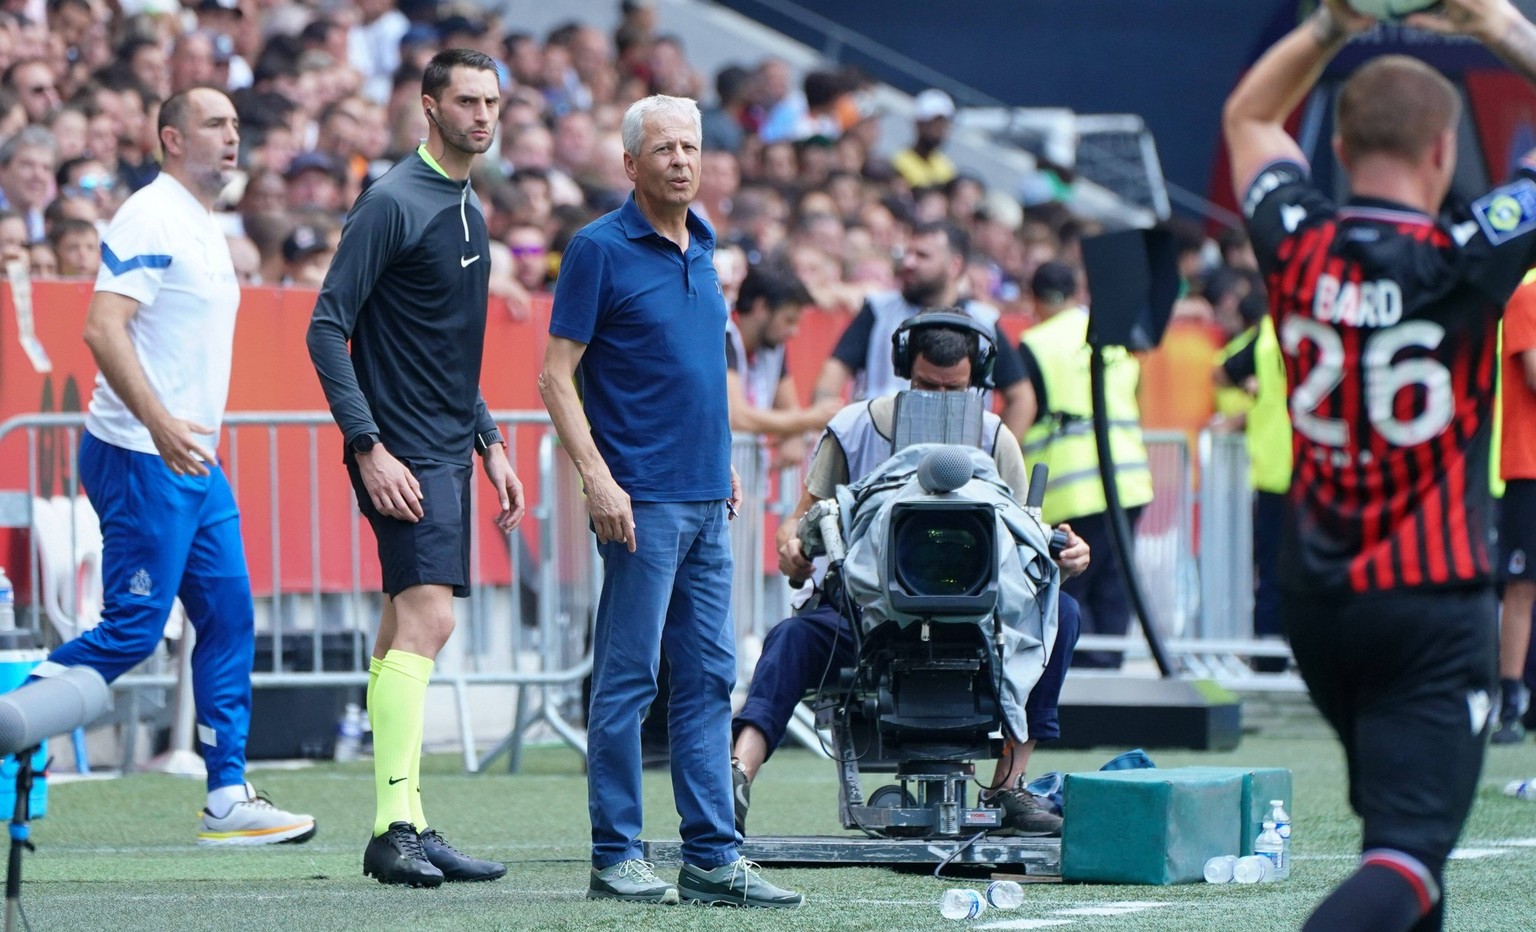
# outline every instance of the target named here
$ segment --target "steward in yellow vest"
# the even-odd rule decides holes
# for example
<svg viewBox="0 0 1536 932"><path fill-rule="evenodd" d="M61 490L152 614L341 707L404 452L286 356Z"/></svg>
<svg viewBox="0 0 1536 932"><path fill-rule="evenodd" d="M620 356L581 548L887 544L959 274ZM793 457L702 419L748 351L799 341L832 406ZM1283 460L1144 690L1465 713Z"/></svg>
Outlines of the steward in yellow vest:
<svg viewBox="0 0 1536 932"><path fill-rule="evenodd" d="M1066 263L1047 262L1036 271L1031 286L1041 323L1025 332L1020 349L1031 384L1031 403L1024 405L1031 423L1022 442L1026 461L1049 466L1049 479L1041 511L1049 523L1067 522L1094 550L1095 558L1087 572L1063 583L1062 588L1082 605L1084 633L1122 636L1129 628L1131 614L1110 529L1093 430L1086 309L1080 304L1077 271ZM1148 457L1142 437L1137 392L1140 369L1137 359L1120 347L1104 350L1107 412L1117 491L1133 531L1140 509L1154 497ZM1077 651L1074 666L1118 668L1123 658L1119 651Z"/></svg>
<svg viewBox="0 0 1536 932"><path fill-rule="evenodd" d="M1106 506L1093 430L1089 365L1090 353L1086 337L1089 311L1080 305L1060 309L1023 334L1023 347L1032 355L1043 393L1037 385L1037 414L1023 441L1026 462L1048 464L1050 476L1043 507L1045 521L1053 523L1104 512ZM1140 367L1136 357L1120 347L1105 348L1106 397L1111 449L1119 497L1128 510L1151 502L1153 492L1147 453L1142 437L1137 391Z"/></svg>

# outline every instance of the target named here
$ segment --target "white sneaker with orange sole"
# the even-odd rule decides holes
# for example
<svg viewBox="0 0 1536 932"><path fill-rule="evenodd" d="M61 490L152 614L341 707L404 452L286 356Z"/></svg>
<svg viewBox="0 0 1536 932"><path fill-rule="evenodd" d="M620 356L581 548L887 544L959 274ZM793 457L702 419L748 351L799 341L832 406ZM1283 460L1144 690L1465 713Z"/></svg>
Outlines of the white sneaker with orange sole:
<svg viewBox="0 0 1536 932"><path fill-rule="evenodd" d="M295 814L276 808L268 799L258 795L248 782L245 786L247 798L235 804L225 816L217 818L204 809L197 844L208 846L249 846L285 843L295 844L305 842L316 833L316 821L311 815Z"/></svg>

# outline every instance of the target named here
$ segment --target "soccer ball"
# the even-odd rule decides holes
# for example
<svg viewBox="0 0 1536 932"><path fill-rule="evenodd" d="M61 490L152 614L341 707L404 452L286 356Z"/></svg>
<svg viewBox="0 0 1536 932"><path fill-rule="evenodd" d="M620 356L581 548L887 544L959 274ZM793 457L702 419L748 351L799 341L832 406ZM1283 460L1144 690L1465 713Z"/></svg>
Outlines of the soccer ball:
<svg viewBox="0 0 1536 932"><path fill-rule="evenodd" d="M1387 21L1402 19L1410 14L1423 11L1436 5L1440 0L1348 0L1348 5L1357 12L1378 20Z"/></svg>

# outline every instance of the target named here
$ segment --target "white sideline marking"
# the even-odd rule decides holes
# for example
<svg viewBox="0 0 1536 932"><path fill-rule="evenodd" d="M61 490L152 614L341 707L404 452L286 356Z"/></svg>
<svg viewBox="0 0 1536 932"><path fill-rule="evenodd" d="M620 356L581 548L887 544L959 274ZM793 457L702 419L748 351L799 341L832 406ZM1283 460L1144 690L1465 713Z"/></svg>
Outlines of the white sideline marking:
<svg viewBox="0 0 1536 932"><path fill-rule="evenodd" d="M79 782L97 782L117 779L122 775L118 772L107 772L82 774L77 772L54 772L50 771L47 778L48 783L58 785Z"/></svg>
<svg viewBox="0 0 1536 932"><path fill-rule="evenodd" d="M208 858L218 857L217 851L230 849L198 847L193 839L181 844L165 844L122 846L49 843L48 851L95 855L139 855L149 853L199 853ZM565 863L578 864L589 863L589 857L578 855L557 856L569 850L569 845L526 843L504 843L493 845L476 845L477 850L483 853L492 852L504 856L510 853L543 853L554 852L556 856L535 857L529 860L538 863ZM336 842L321 844L311 842L301 845L303 851L316 854L331 854L355 852L356 844ZM249 850L259 850L259 846L252 846ZM295 846L283 846L290 851ZM277 846L266 846L275 850Z"/></svg>
<svg viewBox="0 0 1536 932"><path fill-rule="evenodd" d="M287 900L312 901L317 894L315 887L294 892L251 892L223 891L199 895L215 896L221 901L253 902ZM519 888L510 894L518 899L568 901L574 904L583 902L584 888L573 886L559 890ZM327 897L354 895L370 896L373 892L388 889L369 880L347 881L347 886L336 886L334 877L321 882L329 884L323 895ZM188 896L184 891L161 893L113 894L111 898L114 902L142 902L175 901L185 904ZM95 890L84 892L54 892L50 890L46 894L49 905L64 902L100 902L102 894Z"/></svg>
<svg viewBox="0 0 1536 932"><path fill-rule="evenodd" d="M275 760L252 761L247 763L247 771L260 770L289 771L309 770L315 767L319 762L313 759L279 759ZM354 775L349 775L356 779Z"/></svg>
<svg viewBox="0 0 1536 932"><path fill-rule="evenodd" d="M1472 844L1511 848L1531 848L1536 847L1536 838L1514 838L1510 839L1478 839Z"/></svg>
<svg viewBox="0 0 1536 932"><path fill-rule="evenodd" d="M1449 856L1449 860L1473 860L1494 857L1502 857L1507 855L1511 852L1505 848L1458 848L1453 849Z"/></svg>
<svg viewBox="0 0 1536 932"><path fill-rule="evenodd" d="M1096 906L1079 907L1059 910L1054 911L1054 915L1077 916L1120 916L1142 911L1172 905L1163 901L1122 901L1108 903Z"/></svg>
<svg viewBox="0 0 1536 932"><path fill-rule="evenodd" d="M1072 920L1058 919L1042 919L1026 918L990 923L974 926L977 929L998 929L1002 930L1019 929L1036 929L1075 924Z"/></svg>

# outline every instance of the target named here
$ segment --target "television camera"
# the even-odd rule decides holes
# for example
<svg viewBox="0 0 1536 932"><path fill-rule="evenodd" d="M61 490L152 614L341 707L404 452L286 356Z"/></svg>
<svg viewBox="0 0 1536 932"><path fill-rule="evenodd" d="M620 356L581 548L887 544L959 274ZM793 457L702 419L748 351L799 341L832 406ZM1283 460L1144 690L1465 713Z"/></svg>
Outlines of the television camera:
<svg viewBox="0 0 1536 932"><path fill-rule="evenodd" d="M843 827L891 837L954 836L999 828L1002 810L967 800L967 783L975 777L974 760L1001 756L1003 730L1025 741L1029 732L1024 706L1054 644L1059 572L1052 559L1067 542L1040 522L1038 500L1045 488L1044 466L1031 477L1031 505L1020 505L997 475L992 457L976 447L921 442L904 448L859 482L837 488L837 498L816 501L796 527L806 556L826 555L829 565L822 592L852 623L858 660L854 667L830 673L814 702L818 727L829 729L839 776L839 812ZM864 795L860 778L861 771L895 773L897 782Z"/></svg>

